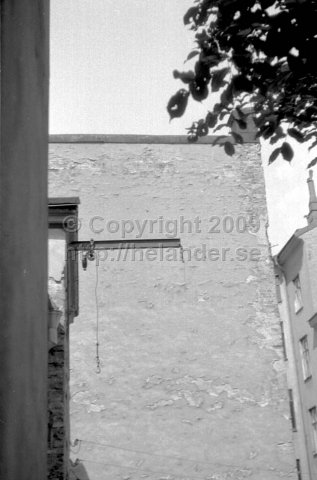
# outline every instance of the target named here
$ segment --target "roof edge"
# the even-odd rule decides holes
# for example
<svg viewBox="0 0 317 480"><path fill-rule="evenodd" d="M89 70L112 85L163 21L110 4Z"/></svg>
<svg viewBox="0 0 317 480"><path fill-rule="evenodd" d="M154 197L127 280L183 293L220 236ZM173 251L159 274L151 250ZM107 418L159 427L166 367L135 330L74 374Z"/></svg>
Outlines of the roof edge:
<svg viewBox="0 0 317 480"><path fill-rule="evenodd" d="M274 257L278 259L277 260L278 264L282 266L284 264L288 257L292 252L299 244L301 240L300 237L300 230L296 230L294 233L282 248L280 252Z"/></svg>
<svg viewBox="0 0 317 480"><path fill-rule="evenodd" d="M49 143L96 143L105 144L109 143L130 144L188 144L192 145L209 144L222 144L228 141L235 143L233 137L229 135L223 135L219 136L215 135L208 135L204 137L200 137L196 143L189 143L187 135L149 135L127 134L58 134L51 134L49 137ZM254 134L247 132L243 135L244 139L244 143L259 143L258 139L254 139Z"/></svg>

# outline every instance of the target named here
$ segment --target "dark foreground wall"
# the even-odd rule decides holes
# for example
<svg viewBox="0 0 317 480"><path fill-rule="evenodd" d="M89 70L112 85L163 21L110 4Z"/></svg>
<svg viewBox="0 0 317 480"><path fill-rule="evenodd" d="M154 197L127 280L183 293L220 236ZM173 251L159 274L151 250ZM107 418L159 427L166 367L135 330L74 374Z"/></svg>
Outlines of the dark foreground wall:
<svg viewBox="0 0 317 480"><path fill-rule="evenodd" d="M47 431L47 226L47 147L48 87L48 34L49 6L47 0L3 0L1 4L1 77L0 202L1 238L0 251L0 354L1 376L0 419L0 478L4 480L42 480L46 479Z"/></svg>
<svg viewBox="0 0 317 480"><path fill-rule="evenodd" d="M79 270L80 312L70 329L71 373L71 440L75 443L73 459L81 459L91 480L185 479L214 480L277 480L283 477L295 478L287 395L283 365L282 346L275 294L274 279L265 228L267 217L265 192L259 144L237 146L237 154L231 158L219 146L179 144L151 144L148 137L147 144L73 143L50 145L50 196L79 196L80 240L134 238L180 237L184 248L184 263L178 252L138 252L125 251L100 254L99 265L88 261L87 271ZM96 374L95 349L98 314L101 372ZM137 226L145 226L142 235Z"/></svg>

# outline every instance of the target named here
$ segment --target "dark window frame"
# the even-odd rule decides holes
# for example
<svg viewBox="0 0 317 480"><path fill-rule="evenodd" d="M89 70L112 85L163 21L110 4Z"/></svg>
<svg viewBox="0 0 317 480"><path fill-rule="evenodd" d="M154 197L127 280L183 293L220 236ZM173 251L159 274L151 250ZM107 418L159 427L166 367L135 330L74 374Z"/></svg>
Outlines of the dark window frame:
<svg viewBox="0 0 317 480"><path fill-rule="evenodd" d="M317 407L315 406L314 406L309 409L310 418L311 438L314 456L317 455Z"/></svg>
<svg viewBox="0 0 317 480"><path fill-rule="evenodd" d="M294 308L295 314L299 313L303 308L304 305L303 300L302 289L301 282L299 274L297 274L292 281L292 282L294 289Z"/></svg>
<svg viewBox="0 0 317 480"><path fill-rule="evenodd" d="M308 339L308 335L307 334L302 337L299 339L300 359L301 357L302 370L303 378L305 382L310 379L312 378L312 369L310 352Z"/></svg>
<svg viewBox="0 0 317 480"><path fill-rule="evenodd" d="M289 401L289 405L291 418L292 430L294 432L298 431L297 430L296 419L294 401L293 395L293 391L292 389L288 389Z"/></svg>
<svg viewBox="0 0 317 480"><path fill-rule="evenodd" d="M48 229L61 229L65 231L66 247L65 255L66 259L66 279L65 283L66 287L66 317L69 323L73 323L73 318L79 314L79 299L78 276L78 256L77 252L69 252L68 247L70 243L78 240L78 205L81 203L78 197L60 197L56 198L49 198L48 205Z"/></svg>
<svg viewBox="0 0 317 480"><path fill-rule="evenodd" d="M300 459L296 459L296 468L298 480L302 480L301 467Z"/></svg>

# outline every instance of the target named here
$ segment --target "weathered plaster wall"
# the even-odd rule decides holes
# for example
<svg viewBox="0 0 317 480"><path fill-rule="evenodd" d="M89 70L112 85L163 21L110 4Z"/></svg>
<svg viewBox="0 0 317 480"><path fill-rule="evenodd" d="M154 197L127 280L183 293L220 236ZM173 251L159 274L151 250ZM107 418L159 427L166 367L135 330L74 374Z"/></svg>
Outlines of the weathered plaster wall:
<svg viewBox="0 0 317 480"><path fill-rule="evenodd" d="M90 479L185 479L226 480L233 479L276 480L284 476L295 478L288 405L279 322L277 314L274 279L265 230L267 217L264 185L258 144L238 146L234 158L228 158L220 147L208 145L51 144L50 149L50 196L80 196L80 240L121 239L120 231L112 234L106 230L108 221L158 219L179 221L182 214L186 220L201 219L200 232L189 233L186 226L180 235L184 248L218 248L221 252L219 260L188 259L184 251L185 262L164 260L140 261L141 253L111 254L106 262L101 254L97 271L95 262L89 262L87 271L80 270L80 314L71 327L71 440L77 439L74 456L82 459ZM246 232L225 233L222 218L253 217ZM96 375L95 352L96 326L96 291L99 314L99 333L101 373ZM166 237L166 231L144 229L143 238ZM213 216L220 217L219 232L209 232L216 221L209 219ZM92 232L89 223L96 215L95 228L105 228L98 234ZM245 248L247 259L237 258L237 248ZM251 259L254 249L260 250L260 260ZM259 218L261 227L256 233L256 223ZM136 230L126 237L136 238Z"/></svg>
<svg viewBox="0 0 317 480"><path fill-rule="evenodd" d="M1 381L0 406L0 478L7 480L42 480L46 477L47 432L47 208L48 55L48 24L49 6L47 0L3 0L1 4L1 71L0 202L1 239L0 252L0 307L1 311L0 346Z"/></svg>
<svg viewBox="0 0 317 480"><path fill-rule="evenodd" d="M317 263L316 259L317 237L317 229L315 228L302 234L297 241L296 246L289 252L289 256L283 261L282 266L286 281L287 298L289 303L289 309L290 327L292 338L292 345L295 357L295 364L299 391L300 409L297 413L296 420L301 414L303 423L305 435L305 442L303 445L305 449L309 464L310 478L313 479L317 477L317 459L315 453L315 448L312 439L312 431L311 420L309 409L316 406L317 393L315 365L317 361L316 340L316 331L310 326L309 321L316 313L316 304L314 291L317 279L316 272ZM310 363L312 376L307 379L304 378L299 341L306 335L309 349ZM295 291L293 280L299 274L303 307L296 313L294 307Z"/></svg>
<svg viewBox="0 0 317 480"><path fill-rule="evenodd" d="M311 289L311 303L312 301L311 310L311 315L315 314L317 311L317 300L314 294L314 286L317 285L317 227L304 233L302 237L306 247L306 256L308 271L308 277L310 281Z"/></svg>

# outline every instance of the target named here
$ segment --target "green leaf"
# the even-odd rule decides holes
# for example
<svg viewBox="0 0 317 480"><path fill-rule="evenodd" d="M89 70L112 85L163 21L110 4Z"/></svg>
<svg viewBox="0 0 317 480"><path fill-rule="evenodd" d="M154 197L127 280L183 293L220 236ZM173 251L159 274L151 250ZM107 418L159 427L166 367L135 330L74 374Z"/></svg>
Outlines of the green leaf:
<svg viewBox="0 0 317 480"><path fill-rule="evenodd" d="M268 164L269 162L269 164L273 163L281 152L281 148L280 147L275 149L274 149L269 158Z"/></svg>
<svg viewBox="0 0 317 480"><path fill-rule="evenodd" d="M218 114L222 111L223 107L224 106L219 103L216 103L213 108L214 113Z"/></svg>
<svg viewBox="0 0 317 480"><path fill-rule="evenodd" d="M287 131L290 136L295 139L299 142L302 143L305 139L304 135L298 130L295 128L289 128Z"/></svg>
<svg viewBox="0 0 317 480"><path fill-rule="evenodd" d="M217 115L213 114L212 112L208 112L207 116L206 117L206 123L210 128L214 128L217 122Z"/></svg>
<svg viewBox="0 0 317 480"><path fill-rule="evenodd" d="M244 102L252 104L258 118L257 131L260 138L268 139L272 144L276 142L272 150L279 146L284 159L290 162L294 155L289 143L294 139L299 143L307 142L309 147L317 138L317 69L316 65L317 33L317 21L316 0L192 0L192 6L185 15L184 22L194 33L195 46L189 49L188 59L194 59L195 67L194 72L195 78L187 77L185 72L181 79L179 72L176 76L189 85L189 95L199 101L209 98L214 91L222 94L219 104L212 109L213 116L206 116L205 121L208 128L213 128L228 119L220 120L220 115L232 115L238 120L233 129L241 134L240 129L248 129L248 116L244 117L235 107L236 102L241 108ZM273 8L274 12L267 11L277 3L281 8ZM229 80L228 68L232 69L232 76ZM282 133L277 127L282 126Z"/></svg>
<svg viewBox="0 0 317 480"><path fill-rule="evenodd" d="M226 82L224 80L226 76L229 71L229 68L226 67L214 72L212 76L211 87L213 92L218 92L221 87L225 86Z"/></svg>
<svg viewBox="0 0 317 480"><path fill-rule="evenodd" d="M175 94L171 97L169 101L167 106L167 110L170 116L170 119L181 117L184 113L186 109L188 101L188 98L189 94L187 90L181 89Z"/></svg>
<svg viewBox="0 0 317 480"><path fill-rule="evenodd" d="M223 107L223 109L219 115L219 120L221 120L222 121L225 117L229 115L229 113L227 107Z"/></svg>
<svg viewBox="0 0 317 480"><path fill-rule="evenodd" d="M281 147L281 153L284 159L285 160L289 162L291 161L294 155L294 153L292 147L286 142L284 142Z"/></svg>
<svg viewBox="0 0 317 480"><path fill-rule="evenodd" d="M191 7L186 13L183 18L184 25L188 25L192 20L195 21L195 18L199 11L199 7L197 6L195 7Z"/></svg>
<svg viewBox="0 0 317 480"><path fill-rule="evenodd" d="M184 63L190 60L195 57L195 56L199 54L199 51L197 50L192 50L194 51L190 52L186 59Z"/></svg>
<svg viewBox="0 0 317 480"><path fill-rule="evenodd" d="M247 28L242 30L241 30L236 34L239 36L246 36L251 33L252 29L251 31L251 28Z"/></svg>
<svg viewBox="0 0 317 480"><path fill-rule="evenodd" d="M275 2L277 0L261 0L262 9L263 8L265 9L271 7Z"/></svg>
<svg viewBox="0 0 317 480"><path fill-rule="evenodd" d="M233 102L233 94L232 85L228 85L227 87L222 93L220 98L221 102L222 105L227 106Z"/></svg>
<svg viewBox="0 0 317 480"><path fill-rule="evenodd" d="M251 93L253 89L253 85L251 81L244 76L242 75L236 75L232 80L232 84L234 93L237 94L244 92Z"/></svg>
<svg viewBox="0 0 317 480"><path fill-rule="evenodd" d="M205 29L201 31L200 30L197 34L196 32L195 38L199 41L202 42L208 39L208 35L206 30Z"/></svg>
<svg viewBox="0 0 317 480"><path fill-rule="evenodd" d="M189 85L190 92L194 100L199 101L199 102L207 98L209 93L208 88L205 82L203 82L192 81Z"/></svg>
<svg viewBox="0 0 317 480"><path fill-rule="evenodd" d="M317 161L317 157L316 157L308 164L307 168L311 168L312 166L316 165Z"/></svg>
<svg viewBox="0 0 317 480"><path fill-rule="evenodd" d="M234 139L236 143L241 144L243 144L243 139L242 135L238 134L237 132L231 131L231 134Z"/></svg>
<svg viewBox="0 0 317 480"><path fill-rule="evenodd" d="M176 79L180 79L184 83L189 84L193 79L194 81L195 75L193 71L181 72L177 71L179 70L174 70L173 73L174 78Z"/></svg>
<svg viewBox="0 0 317 480"><path fill-rule="evenodd" d="M270 144L272 144L272 145L282 138L285 138L286 136L286 134L285 134L280 126L278 126L275 131L274 135L270 138Z"/></svg>
<svg viewBox="0 0 317 480"><path fill-rule="evenodd" d="M268 123L270 124L266 124L262 125L256 134L256 138L260 137L261 136L265 139L267 139L271 137L275 132L275 124L273 123Z"/></svg>
<svg viewBox="0 0 317 480"><path fill-rule="evenodd" d="M308 149L309 151L316 147L317 145L317 140L315 140L309 147Z"/></svg>
<svg viewBox="0 0 317 480"><path fill-rule="evenodd" d="M204 120L200 120L198 123L197 130L197 135L200 137L208 135L209 129L207 125Z"/></svg>
<svg viewBox="0 0 317 480"><path fill-rule="evenodd" d="M224 145L224 149L227 155L231 156L235 153L235 149L232 143L227 141Z"/></svg>

